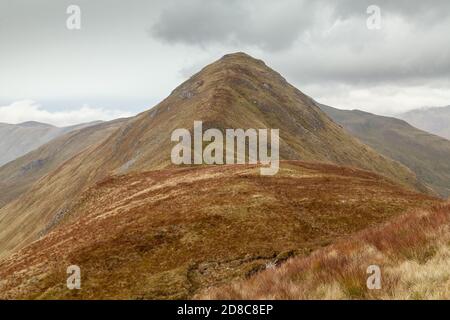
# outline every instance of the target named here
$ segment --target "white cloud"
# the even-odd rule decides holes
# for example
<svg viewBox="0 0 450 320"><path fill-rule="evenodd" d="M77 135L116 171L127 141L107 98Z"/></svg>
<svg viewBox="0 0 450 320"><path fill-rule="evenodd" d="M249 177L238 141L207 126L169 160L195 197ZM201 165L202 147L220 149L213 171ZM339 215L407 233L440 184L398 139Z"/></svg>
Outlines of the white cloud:
<svg viewBox="0 0 450 320"><path fill-rule="evenodd" d="M346 84L326 84L321 86L317 85L306 86L304 92L310 95L318 102L341 109L358 109L381 115L395 116L397 114L426 106L445 106L449 105L450 97L450 92L446 87L417 85L406 86L390 85L376 85L371 87L346 85Z"/></svg>
<svg viewBox="0 0 450 320"><path fill-rule="evenodd" d="M0 122L14 124L29 121L34 121L46 123L58 126L66 126L99 120L110 120L118 118L132 116L133 114L129 112L120 110L112 110L101 108L94 108L86 105L79 108L63 111L56 111L54 112L46 110L39 104L31 100L21 100L13 103L7 106L0 106Z"/></svg>

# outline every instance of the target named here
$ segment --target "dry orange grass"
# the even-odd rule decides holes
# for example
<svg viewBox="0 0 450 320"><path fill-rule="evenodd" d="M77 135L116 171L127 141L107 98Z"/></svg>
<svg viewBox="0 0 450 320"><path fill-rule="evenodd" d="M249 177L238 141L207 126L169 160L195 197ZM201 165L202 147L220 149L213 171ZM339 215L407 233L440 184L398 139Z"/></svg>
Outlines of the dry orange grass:
<svg viewBox="0 0 450 320"><path fill-rule="evenodd" d="M382 177L370 172L325 164L283 161L277 176L260 176L258 166L239 165L180 168L110 177L88 189L57 223L48 226L47 234L7 259L0 261L0 299L188 299L209 287L219 286L255 273L270 265L280 263L292 255L304 255L357 231L379 224L412 208L427 208L442 201L435 198L403 189ZM70 292L65 285L67 276L66 267L72 264L80 266L82 273L82 290Z"/></svg>
<svg viewBox="0 0 450 320"><path fill-rule="evenodd" d="M368 229L340 242L315 252L308 257L291 259L279 268L266 270L248 279L217 288L208 289L196 298L211 299L446 299L450 298L450 204L436 206L429 210L418 209L396 218L381 226ZM378 290L368 290L366 283L368 276L366 270L369 265L379 265L382 272L382 288Z"/></svg>

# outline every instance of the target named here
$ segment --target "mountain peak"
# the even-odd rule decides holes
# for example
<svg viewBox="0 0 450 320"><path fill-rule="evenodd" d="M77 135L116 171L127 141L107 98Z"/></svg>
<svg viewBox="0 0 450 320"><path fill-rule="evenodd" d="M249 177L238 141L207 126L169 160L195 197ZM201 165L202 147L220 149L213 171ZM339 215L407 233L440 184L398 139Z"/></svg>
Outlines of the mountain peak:
<svg viewBox="0 0 450 320"><path fill-rule="evenodd" d="M237 52L224 55L223 57L208 65L201 70L175 89L172 93L173 94L184 99L189 99L201 93L209 90L214 92L232 89L236 89L240 91L244 89L249 89L255 93L261 90L265 90L277 87L286 87L288 84L285 78L265 64L264 61L255 58L243 52Z"/></svg>
<svg viewBox="0 0 450 320"><path fill-rule="evenodd" d="M261 64L265 65L265 64L262 60L258 59L257 59L248 54L244 52L236 52L234 53L226 54L218 61L225 61L225 62L229 61L238 62L248 62Z"/></svg>

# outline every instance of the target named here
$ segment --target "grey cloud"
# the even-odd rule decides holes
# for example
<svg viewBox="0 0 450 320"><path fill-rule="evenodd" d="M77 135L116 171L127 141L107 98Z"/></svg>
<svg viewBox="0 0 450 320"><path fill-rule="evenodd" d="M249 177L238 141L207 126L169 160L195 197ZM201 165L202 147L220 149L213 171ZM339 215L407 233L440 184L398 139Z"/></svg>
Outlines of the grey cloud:
<svg viewBox="0 0 450 320"><path fill-rule="evenodd" d="M319 0L315 1L297 0L264 1L256 0L129 0L57 0L0 0L0 101L7 105L16 100L31 99L53 105L56 111L63 106L84 103L101 106L136 105L136 110L147 108L164 97L185 78L226 53L242 50L262 59L300 88L313 88L320 97L335 96L343 104L351 102L352 96L342 96L329 90L347 91L383 86L411 93L412 99L401 97L405 108L416 100L432 104L431 100L422 100L425 90L415 91L410 89L415 86L428 87L438 90L435 101L442 103L450 92L450 45L447 34L450 29L450 1L388 0ZM70 33L65 26L66 8L69 4L79 4L82 10L82 31ZM383 20L381 31L371 31L366 28L367 6L374 4L380 6ZM374 95L374 106L382 94L390 94L389 89Z"/></svg>
<svg viewBox="0 0 450 320"><path fill-rule="evenodd" d="M364 28L357 28L358 23L363 25L364 21L352 20L348 25L336 30L332 37L321 38L318 34L313 46L298 46L278 57L274 57L281 67L296 80L302 83L317 82L338 82L358 84L369 84L395 82L407 85L437 79L445 79L450 77L450 46L446 40L446 30L450 30L450 20L431 31L427 30L413 32L409 29L407 33L387 30L383 33L374 33Z"/></svg>
<svg viewBox="0 0 450 320"><path fill-rule="evenodd" d="M204 46L212 43L217 44L227 43L232 45L241 44L258 46L272 51L276 51L288 48L306 30L313 20L310 8L314 6L303 1L282 1L278 2L244 1L195 0L195 1L173 3L163 10L158 20L150 29L150 34L162 40L172 43L180 43Z"/></svg>
<svg viewBox="0 0 450 320"><path fill-rule="evenodd" d="M450 10L450 1L446 0L435 0L431 1L415 0L361 0L357 1L351 0L342 0L338 1L335 1L334 11L335 15L341 18L348 18L352 16L358 15L370 5L374 5L379 6L383 13L393 15L398 15L410 20L412 24L419 24L424 23L428 24L433 23L439 23L439 20L447 17Z"/></svg>
<svg viewBox="0 0 450 320"><path fill-rule="evenodd" d="M281 71L285 70L297 81L302 83L328 81L334 81L348 83L412 82L422 79L450 76L450 47L446 35L450 27L450 20L447 14L450 9L450 0L438 0L432 3L422 1L352 0L331 1L321 0L312 2L298 1L281 1L262 4L260 1L207 1L197 0L175 4L165 7L150 31L151 35L168 43L178 43L205 48L219 44L229 48L241 47L243 51L255 47L265 51L268 59L276 62ZM382 11L382 31L373 31L366 29L367 7L373 4L378 5Z"/></svg>
<svg viewBox="0 0 450 320"><path fill-rule="evenodd" d="M398 0L394 1L384 0L363 0L359 1L351 0L330 1L326 0L311 1L295 0L290 0L271 2L264 2L251 0L231 1L210 0L178 1L164 8L159 18L150 31L151 35L168 42L205 46L211 43L236 43L259 46L264 49L279 50L288 48L302 35L315 28L320 21L320 16L329 11L330 24L338 20L344 20L356 17L365 18L367 8L371 5L378 5L385 15L402 17L412 25L429 26L447 19L450 8L450 0L438 0L431 2L416 0Z"/></svg>

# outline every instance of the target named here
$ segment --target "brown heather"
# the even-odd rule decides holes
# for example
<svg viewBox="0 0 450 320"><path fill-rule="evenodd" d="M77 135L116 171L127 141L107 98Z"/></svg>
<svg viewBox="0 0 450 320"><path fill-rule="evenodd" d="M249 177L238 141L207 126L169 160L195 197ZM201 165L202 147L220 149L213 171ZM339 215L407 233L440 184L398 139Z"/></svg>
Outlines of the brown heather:
<svg viewBox="0 0 450 320"><path fill-rule="evenodd" d="M260 176L258 166L233 165L229 166L190 167L110 177L89 188L49 233L0 263L0 298L64 299L170 299L191 298L206 288L225 284L233 280L251 276L272 263L280 264L292 255L303 256L352 233L383 222L411 208L422 208L439 203L437 199L401 188L383 177L366 171L324 164L293 161L283 162L277 176ZM69 291L66 287L66 267L72 264L80 265L82 272L82 290ZM328 278L327 267L316 266L322 271L321 278L325 284ZM345 264L345 261L331 259L325 262L328 266ZM261 282L264 286L273 286L270 277ZM270 292L267 287L262 292Z"/></svg>
<svg viewBox="0 0 450 320"><path fill-rule="evenodd" d="M415 209L380 226L373 227L323 249L318 250L307 257L293 258L278 268L264 271L248 279L235 282L219 288L209 288L195 298L218 299L450 299L450 204L446 203L429 209ZM366 284L367 277L366 268L374 264L380 266L382 273L382 290L368 290Z"/></svg>

